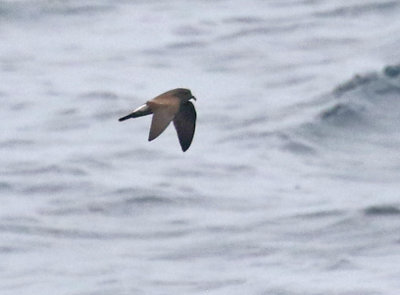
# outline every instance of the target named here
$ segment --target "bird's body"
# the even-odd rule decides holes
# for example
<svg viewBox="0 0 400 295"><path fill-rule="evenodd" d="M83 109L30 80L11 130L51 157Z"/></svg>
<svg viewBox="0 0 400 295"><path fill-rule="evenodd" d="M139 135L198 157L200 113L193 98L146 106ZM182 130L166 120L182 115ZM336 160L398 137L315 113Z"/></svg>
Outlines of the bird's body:
<svg viewBox="0 0 400 295"><path fill-rule="evenodd" d="M164 93L147 102L126 116L119 119L120 122L131 118L135 118L147 115L153 114L151 126L148 140L151 141L160 135L167 127L171 121L173 121L183 151L186 151L189 147L192 141L194 135L196 119L196 111L190 99L197 99L192 95L190 90L182 88L177 88Z"/></svg>

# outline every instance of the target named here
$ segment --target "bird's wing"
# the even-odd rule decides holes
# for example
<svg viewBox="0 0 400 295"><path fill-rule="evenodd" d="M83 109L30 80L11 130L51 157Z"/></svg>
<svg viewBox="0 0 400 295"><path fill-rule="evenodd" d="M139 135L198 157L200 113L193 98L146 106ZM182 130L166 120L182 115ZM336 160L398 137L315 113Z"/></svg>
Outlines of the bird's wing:
<svg viewBox="0 0 400 295"><path fill-rule="evenodd" d="M173 120L179 109L180 100L178 98L170 97L166 97L163 99L159 98L146 102L149 106L153 113L153 116L149 136L148 140L150 141L154 139L160 135L167 127L172 120Z"/></svg>
<svg viewBox="0 0 400 295"><path fill-rule="evenodd" d="M190 146L194 135L196 122L196 112L194 107L192 103L189 101L183 104L182 104L179 111L176 115L173 121L175 128L177 132L181 147L183 151L186 151Z"/></svg>

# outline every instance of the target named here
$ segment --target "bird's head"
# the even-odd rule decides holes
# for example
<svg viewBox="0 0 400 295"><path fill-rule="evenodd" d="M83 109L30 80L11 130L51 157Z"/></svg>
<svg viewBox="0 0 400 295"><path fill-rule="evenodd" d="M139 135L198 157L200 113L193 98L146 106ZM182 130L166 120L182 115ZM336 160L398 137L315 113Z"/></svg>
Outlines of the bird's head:
<svg viewBox="0 0 400 295"><path fill-rule="evenodd" d="M192 99L196 100L196 98L194 97L189 89L179 88L176 89L172 91L174 91L174 95L180 98L182 102L186 102Z"/></svg>

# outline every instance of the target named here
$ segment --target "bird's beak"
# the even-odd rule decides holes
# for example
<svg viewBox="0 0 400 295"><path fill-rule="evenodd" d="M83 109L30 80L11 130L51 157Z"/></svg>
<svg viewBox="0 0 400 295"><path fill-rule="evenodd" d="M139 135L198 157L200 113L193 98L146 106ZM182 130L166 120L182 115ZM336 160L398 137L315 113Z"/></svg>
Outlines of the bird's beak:
<svg viewBox="0 0 400 295"><path fill-rule="evenodd" d="M195 99L193 100L197 101L196 97L192 96L191 99Z"/></svg>

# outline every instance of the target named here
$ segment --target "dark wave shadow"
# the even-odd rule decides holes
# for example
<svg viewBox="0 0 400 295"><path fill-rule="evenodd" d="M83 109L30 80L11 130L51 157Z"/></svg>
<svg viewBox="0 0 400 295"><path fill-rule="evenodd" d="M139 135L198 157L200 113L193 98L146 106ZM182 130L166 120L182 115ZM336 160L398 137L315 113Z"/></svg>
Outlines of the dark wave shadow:
<svg viewBox="0 0 400 295"><path fill-rule="evenodd" d="M370 206L364 209L363 212L366 216L400 216L400 207L397 205L373 205L375 206Z"/></svg>

